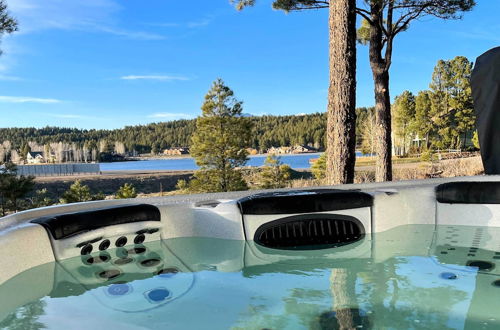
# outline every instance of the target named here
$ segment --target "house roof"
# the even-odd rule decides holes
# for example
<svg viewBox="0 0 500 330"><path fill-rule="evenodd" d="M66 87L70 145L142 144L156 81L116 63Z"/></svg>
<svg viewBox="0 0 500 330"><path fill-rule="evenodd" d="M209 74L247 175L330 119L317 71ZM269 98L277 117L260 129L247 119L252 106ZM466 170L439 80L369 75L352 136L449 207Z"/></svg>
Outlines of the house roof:
<svg viewBox="0 0 500 330"><path fill-rule="evenodd" d="M38 156L44 157L43 156L43 152L28 152L28 156L29 155L34 158Z"/></svg>

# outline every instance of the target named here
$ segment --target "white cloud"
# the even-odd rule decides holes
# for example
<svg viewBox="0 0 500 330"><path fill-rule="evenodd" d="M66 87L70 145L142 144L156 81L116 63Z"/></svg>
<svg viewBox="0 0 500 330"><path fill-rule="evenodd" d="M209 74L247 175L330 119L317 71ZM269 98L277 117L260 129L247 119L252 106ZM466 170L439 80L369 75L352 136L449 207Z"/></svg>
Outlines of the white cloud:
<svg viewBox="0 0 500 330"><path fill-rule="evenodd" d="M166 39L166 37L162 35L153 33L145 32L130 31L119 29L102 26L98 25L93 25L96 30L119 36L125 37L129 39L144 40L162 40Z"/></svg>
<svg viewBox="0 0 500 330"><path fill-rule="evenodd" d="M171 113L163 112L161 113L155 113L148 116L148 118L165 119L189 119L193 118L193 116L189 114L183 113Z"/></svg>
<svg viewBox="0 0 500 330"><path fill-rule="evenodd" d="M204 19L197 21L188 22L187 25L188 28L194 28L203 27L208 25L212 22L212 18L204 18Z"/></svg>
<svg viewBox="0 0 500 330"><path fill-rule="evenodd" d="M181 23L168 22L158 23L148 23L147 25L153 26L164 27L186 28L193 29L203 27L208 25L214 20L214 16L209 16L202 19Z"/></svg>
<svg viewBox="0 0 500 330"><path fill-rule="evenodd" d="M114 18L116 13L123 9L118 2L111 0L44 0L42 5L39 0L18 0L9 2L9 8L20 23L21 28L18 33L32 33L47 29L76 30L96 33L97 32L106 33L131 39L144 40L161 40L166 38L162 35L141 31L132 31L119 28L119 25Z"/></svg>
<svg viewBox="0 0 500 330"><path fill-rule="evenodd" d="M24 79L19 77L6 75L0 74L0 80L5 81L23 81ZM1 69L0 67L0 71L2 71Z"/></svg>
<svg viewBox="0 0 500 330"><path fill-rule="evenodd" d="M112 18L112 15L122 9L117 3L111 0L74 0L70 1L64 0L46 0L42 3L38 0L17 0L9 2L9 8L19 21L21 28L20 33L27 33L37 31L44 29L75 29L86 25L105 21Z"/></svg>
<svg viewBox="0 0 500 330"><path fill-rule="evenodd" d="M120 79L125 80L150 80L171 81L176 81L174 80L181 81L185 81L190 80L190 78L182 76L161 75L126 75L128 76L124 76L120 77Z"/></svg>
<svg viewBox="0 0 500 330"><path fill-rule="evenodd" d="M45 98L26 97L16 96L0 96L0 102L11 103L31 103L50 104L61 103L62 101L57 99Z"/></svg>

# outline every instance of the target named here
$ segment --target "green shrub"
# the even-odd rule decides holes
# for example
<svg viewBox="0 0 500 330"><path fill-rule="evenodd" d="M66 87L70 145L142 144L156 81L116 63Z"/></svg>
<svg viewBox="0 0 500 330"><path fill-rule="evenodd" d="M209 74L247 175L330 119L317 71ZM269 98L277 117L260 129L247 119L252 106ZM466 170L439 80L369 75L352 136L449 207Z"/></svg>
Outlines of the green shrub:
<svg viewBox="0 0 500 330"><path fill-rule="evenodd" d="M135 188L132 184L128 183L126 183L122 186L121 186L115 195L115 198L118 199L124 199L135 198L137 197L137 193Z"/></svg>
<svg viewBox="0 0 500 330"><path fill-rule="evenodd" d="M62 197L60 199L60 203L64 204L71 203L83 202L99 200L103 200L106 196L101 192L96 193L98 194L92 195L90 189L87 185L82 184L80 180L76 180L70 187L67 191L63 193Z"/></svg>
<svg viewBox="0 0 500 330"><path fill-rule="evenodd" d="M472 142L474 146L476 149L480 149L479 139L478 135L478 131L476 130L473 135Z"/></svg>
<svg viewBox="0 0 500 330"><path fill-rule="evenodd" d="M189 189L189 185L187 181L183 179L181 179L177 181L176 188L178 190L184 191Z"/></svg>
<svg viewBox="0 0 500 330"><path fill-rule="evenodd" d="M429 149L422 151L420 158L421 161L426 162L437 161L438 159L437 155L430 149Z"/></svg>
<svg viewBox="0 0 500 330"><path fill-rule="evenodd" d="M261 188L268 189L279 188L283 188L289 185L291 177L291 169L289 165L286 165L281 162L280 158L275 155L269 155L266 159L263 167L258 176L258 184Z"/></svg>
<svg viewBox="0 0 500 330"><path fill-rule="evenodd" d="M31 198L31 207L36 208L49 206L54 204L54 200L52 199L48 196L48 192L46 188L44 188L35 191L35 195Z"/></svg>
<svg viewBox="0 0 500 330"><path fill-rule="evenodd" d="M325 179L326 175L326 154L324 153L320 155L320 157L311 165L311 170L315 179L320 180L321 180Z"/></svg>

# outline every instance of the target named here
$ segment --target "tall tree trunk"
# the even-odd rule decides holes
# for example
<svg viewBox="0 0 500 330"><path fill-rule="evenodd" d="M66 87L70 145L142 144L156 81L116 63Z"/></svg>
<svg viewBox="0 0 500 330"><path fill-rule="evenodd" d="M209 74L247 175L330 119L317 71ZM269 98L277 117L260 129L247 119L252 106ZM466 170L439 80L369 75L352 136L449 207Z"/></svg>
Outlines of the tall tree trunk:
<svg viewBox="0 0 500 330"><path fill-rule="evenodd" d="M375 93L376 133L376 151L377 155L376 164L375 179L377 182L390 181L392 180L392 152L391 129L391 108L389 90L389 71L382 69L378 69L379 65L372 65L375 88Z"/></svg>
<svg viewBox="0 0 500 330"><path fill-rule="evenodd" d="M391 128L391 107L389 91L389 69L391 64L393 37L389 37L384 43L384 33L382 29L384 22L383 13L384 9L382 1L371 1L370 17L371 21L369 49L369 57L374 81L375 91L376 140L376 149L377 157L376 161L375 180L379 182L392 180L392 151ZM389 2L387 9L387 23L388 34L392 33L392 22L393 2ZM385 46L385 57L381 54Z"/></svg>
<svg viewBox="0 0 500 330"><path fill-rule="evenodd" d="M353 313L357 304L355 297L355 290L353 281L349 278L348 269L336 268L331 270L330 283L330 287L333 300L333 309L336 313L336 317L338 324L338 330L352 330L356 329L355 316Z"/></svg>
<svg viewBox="0 0 500 330"><path fill-rule="evenodd" d="M355 11L356 5L356 0L338 0L329 2L329 31L330 42L329 47L330 83L328 96L327 145L327 154L326 177L329 184L354 183L355 149L356 144L355 129L356 116L355 109L356 79L356 15Z"/></svg>

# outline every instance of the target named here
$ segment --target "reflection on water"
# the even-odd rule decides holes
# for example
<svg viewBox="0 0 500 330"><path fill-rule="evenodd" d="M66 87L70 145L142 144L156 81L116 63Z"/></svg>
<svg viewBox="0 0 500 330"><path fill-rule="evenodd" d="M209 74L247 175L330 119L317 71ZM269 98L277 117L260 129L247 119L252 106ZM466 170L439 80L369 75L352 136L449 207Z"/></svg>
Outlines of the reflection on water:
<svg viewBox="0 0 500 330"><path fill-rule="evenodd" d="M352 245L330 250L286 251L271 250L240 241L200 238L178 238L132 247L111 250L34 268L0 285L0 328L11 329L72 329L95 328L150 329L166 328L181 329L433 329L500 329L498 314L500 287L493 285L500 277L500 234L497 229L469 227L439 227L421 225L401 227L369 237Z"/></svg>
<svg viewBox="0 0 500 330"><path fill-rule="evenodd" d="M41 329L45 328L43 323L39 322L38 318L44 314L44 309L46 305L43 300L37 300L20 307L15 312L8 315L4 320L0 322L0 329Z"/></svg>

